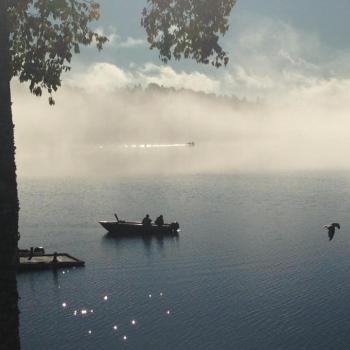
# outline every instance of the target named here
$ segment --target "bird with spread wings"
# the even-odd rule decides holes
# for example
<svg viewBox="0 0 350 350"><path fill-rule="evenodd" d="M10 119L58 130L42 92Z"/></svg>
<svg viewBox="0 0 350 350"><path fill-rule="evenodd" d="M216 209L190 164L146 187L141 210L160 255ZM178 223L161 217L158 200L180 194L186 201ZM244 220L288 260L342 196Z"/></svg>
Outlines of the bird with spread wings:
<svg viewBox="0 0 350 350"><path fill-rule="evenodd" d="M331 223L333 224L325 225L324 224L324 228L328 230L328 234L329 240L330 241L332 240L335 234L335 228L338 228L340 231L340 224L338 223Z"/></svg>

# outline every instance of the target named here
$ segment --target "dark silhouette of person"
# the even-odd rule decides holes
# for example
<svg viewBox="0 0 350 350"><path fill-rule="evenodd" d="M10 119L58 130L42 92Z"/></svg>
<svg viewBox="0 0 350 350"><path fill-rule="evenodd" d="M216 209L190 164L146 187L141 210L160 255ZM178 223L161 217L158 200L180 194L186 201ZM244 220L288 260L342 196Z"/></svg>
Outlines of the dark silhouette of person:
<svg viewBox="0 0 350 350"><path fill-rule="evenodd" d="M164 222L163 215L161 215L155 220L155 224L158 226L163 226L164 224Z"/></svg>
<svg viewBox="0 0 350 350"><path fill-rule="evenodd" d="M31 260L33 258L34 254L34 247L30 247L30 251L29 255L28 260Z"/></svg>
<svg viewBox="0 0 350 350"><path fill-rule="evenodd" d="M338 223L333 223L329 225L325 225L324 228L326 228L328 230L328 234L329 240L330 241L332 240L335 234L335 228L338 228L340 231L340 224Z"/></svg>
<svg viewBox="0 0 350 350"><path fill-rule="evenodd" d="M151 226L152 221L149 216L149 214L148 214L143 218L142 223L142 225L145 226Z"/></svg>

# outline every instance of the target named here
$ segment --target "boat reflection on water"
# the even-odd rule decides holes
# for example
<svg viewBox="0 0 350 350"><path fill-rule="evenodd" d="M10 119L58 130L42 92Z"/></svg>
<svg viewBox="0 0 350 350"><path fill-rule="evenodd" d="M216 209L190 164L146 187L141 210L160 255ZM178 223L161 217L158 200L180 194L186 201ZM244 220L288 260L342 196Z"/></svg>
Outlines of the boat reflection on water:
<svg viewBox="0 0 350 350"><path fill-rule="evenodd" d="M102 237L107 241L122 242L142 241L145 242L152 242L152 241L164 243L165 242L170 242L179 241L180 235L179 237L179 232L177 232L171 235L151 235L153 234L145 235L134 235L122 234L116 235L112 233L108 232Z"/></svg>
<svg viewBox="0 0 350 350"><path fill-rule="evenodd" d="M117 247L123 247L133 245L142 242L145 249L150 254L154 242L158 247L162 249L168 244L178 243L180 239L179 233L177 232L171 235L137 235L139 236L124 234L126 235L115 235L108 232L103 237L103 241L109 244L113 242Z"/></svg>

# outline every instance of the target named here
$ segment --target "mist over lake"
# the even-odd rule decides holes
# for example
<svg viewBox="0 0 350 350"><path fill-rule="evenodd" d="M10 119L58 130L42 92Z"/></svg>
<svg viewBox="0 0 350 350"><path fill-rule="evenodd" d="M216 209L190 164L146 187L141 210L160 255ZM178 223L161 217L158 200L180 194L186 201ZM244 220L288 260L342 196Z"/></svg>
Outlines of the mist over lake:
<svg viewBox="0 0 350 350"><path fill-rule="evenodd" d="M154 174L232 173L309 170L333 171L349 170L350 166L346 159L350 143L347 135L349 102L348 95L350 88L347 83L324 81L318 88L313 85L306 89L294 90L282 97L271 100L257 99L248 100L231 95L219 95L183 89L177 90L153 84L147 87L96 91L92 92L74 87L63 88L56 100L63 102L52 108L43 99L28 110L28 103L32 103L32 98L23 93L19 94L22 104L16 106L16 128L18 135L18 171L20 175L34 177L71 177L138 176ZM184 149L126 147L134 145L162 145L181 144L195 141L195 147Z"/></svg>

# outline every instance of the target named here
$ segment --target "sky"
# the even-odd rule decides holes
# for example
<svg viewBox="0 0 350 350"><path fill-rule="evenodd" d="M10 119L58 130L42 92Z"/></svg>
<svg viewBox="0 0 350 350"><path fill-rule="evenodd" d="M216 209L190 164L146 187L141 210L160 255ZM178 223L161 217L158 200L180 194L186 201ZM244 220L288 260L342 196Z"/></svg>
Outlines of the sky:
<svg viewBox="0 0 350 350"><path fill-rule="evenodd" d="M140 14L146 0L135 0L128 2L121 0L102 0L101 5L101 18L95 27L111 39L101 54L90 48L84 51L82 55L76 57L74 64L77 71L96 73L94 67L98 66L101 74L102 64L106 64L106 71L110 74L108 63L122 70L128 77L121 77L119 84L143 82L144 74L149 79L171 85L167 80L167 74L162 74L163 70L170 75L170 68L174 70L172 80L177 74L183 82L182 72L194 75L198 73L215 80L220 80L220 84L204 84L202 89L222 94L231 94L255 96L269 94L269 85L274 85L271 80L282 80L281 83L290 84L296 83L297 76L318 79L349 78L349 65L350 41L348 37L350 26L348 19L350 14L350 2L346 0L337 0L333 2L322 0L266 0L239 0L233 10L230 20L230 29L221 42L230 55L231 60L227 68L218 70L211 67L198 65L190 60L171 62L166 66L162 65L158 58L157 53L147 48L145 33L140 24ZM198 79L193 78L194 89L198 89ZM193 77L186 77L184 86L188 87L188 80Z"/></svg>
<svg viewBox="0 0 350 350"><path fill-rule="evenodd" d="M45 98L38 99L29 94L26 87L13 82L14 110L18 150L17 159L19 174L24 176L67 175L92 176L104 169L110 174L150 173L156 169L166 169L170 158L177 169L199 172L337 169L350 169L350 165L345 161L350 144L347 133L349 127L350 95L350 1L346 0L327 1L323 0L238 0L230 18L230 29L221 41L230 58L228 67L217 69L186 60L165 65L159 60L156 52L148 49L144 30L140 25L140 15L146 0L101 0L101 19L94 26L95 30L108 36L109 42L101 53L90 46L74 57L72 71L64 75L62 89L55 95L56 107L49 107ZM118 89L140 85L145 88L150 83L228 96L234 95L252 102L263 101L263 108L239 110L189 96L132 96L121 93ZM153 151L132 153L119 147L127 143L180 143L196 141L195 151Z"/></svg>

